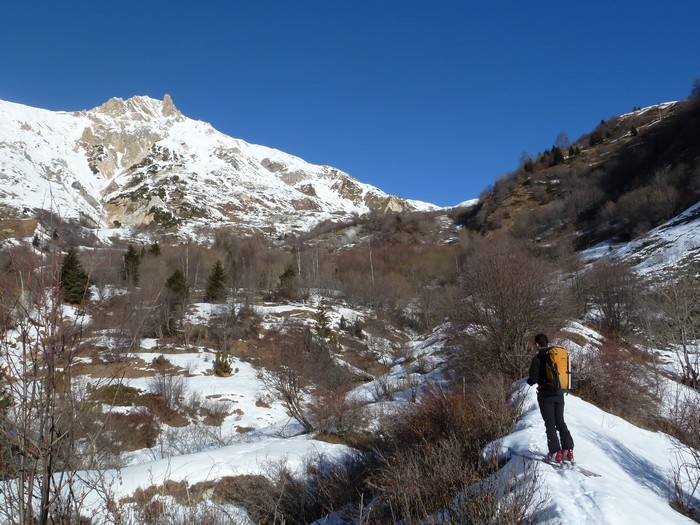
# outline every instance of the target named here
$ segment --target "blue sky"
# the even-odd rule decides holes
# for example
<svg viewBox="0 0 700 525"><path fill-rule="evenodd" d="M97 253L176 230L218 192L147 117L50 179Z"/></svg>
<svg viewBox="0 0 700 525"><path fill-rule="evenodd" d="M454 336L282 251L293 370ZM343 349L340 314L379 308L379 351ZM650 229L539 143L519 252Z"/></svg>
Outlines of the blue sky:
<svg viewBox="0 0 700 525"><path fill-rule="evenodd" d="M523 153L534 154L549 148L562 131L573 141L604 119L644 106L688 97L695 78L700 78L700 0L647 1L509 1L317 0L164 2L160 1L7 1L1 6L0 99L55 110L90 109L113 97L145 95L160 99L167 93L186 116L207 122L230 136L280 149L314 163L334 166L389 193L446 206L477 196L499 177L516 168Z"/></svg>

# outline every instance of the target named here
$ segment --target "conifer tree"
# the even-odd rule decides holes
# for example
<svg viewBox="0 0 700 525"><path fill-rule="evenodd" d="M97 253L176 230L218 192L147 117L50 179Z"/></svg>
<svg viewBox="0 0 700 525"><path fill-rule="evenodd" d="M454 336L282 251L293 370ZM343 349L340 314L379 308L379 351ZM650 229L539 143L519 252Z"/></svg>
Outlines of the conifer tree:
<svg viewBox="0 0 700 525"><path fill-rule="evenodd" d="M555 145L552 149L552 156L551 165L554 166L562 163L565 159L563 152L561 148Z"/></svg>
<svg viewBox="0 0 700 525"><path fill-rule="evenodd" d="M227 352L223 350L217 350L215 358L214 371L217 376L224 377L231 375L232 370L231 363L231 358Z"/></svg>
<svg viewBox="0 0 700 525"><path fill-rule="evenodd" d="M189 286L182 270L176 269L169 277L166 282L166 287L174 296L176 298L183 301L187 296L189 292Z"/></svg>
<svg viewBox="0 0 700 525"><path fill-rule="evenodd" d="M181 269L176 269L169 277L166 281L166 288L167 328L168 332L172 334L179 328L182 328L185 313L189 296L189 285L184 274Z"/></svg>
<svg viewBox="0 0 700 525"><path fill-rule="evenodd" d="M331 319L323 306L319 306L314 316L315 321L316 323L314 329L314 342L317 350L325 353L335 351L337 341L331 325Z"/></svg>
<svg viewBox="0 0 700 525"><path fill-rule="evenodd" d="M88 275L81 263L74 248L70 248L63 260L61 270L61 278L60 282L63 293L63 297L66 302L73 304L78 304L83 300L90 282Z"/></svg>
<svg viewBox="0 0 700 525"><path fill-rule="evenodd" d="M279 276L279 292L281 296L288 299L292 299L294 298L297 286L297 275L293 265L288 265L283 273Z"/></svg>
<svg viewBox="0 0 700 525"><path fill-rule="evenodd" d="M209 302L218 302L225 298L227 294L227 285L228 277L221 260L217 259L207 279L205 300Z"/></svg>
<svg viewBox="0 0 700 525"><path fill-rule="evenodd" d="M133 245L129 245L127 250L122 257L122 264L121 275L123 280L132 285L138 285L140 276L140 266L142 257L138 251L134 249Z"/></svg>

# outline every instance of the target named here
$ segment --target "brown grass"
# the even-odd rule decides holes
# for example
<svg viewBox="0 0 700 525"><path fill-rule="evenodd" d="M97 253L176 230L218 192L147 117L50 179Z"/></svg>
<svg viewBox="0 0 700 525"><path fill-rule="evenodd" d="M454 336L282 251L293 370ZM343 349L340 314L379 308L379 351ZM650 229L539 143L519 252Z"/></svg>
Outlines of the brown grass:
<svg viewBox="0 0 700 525"><path fill-rule="evenodd" d="M34 232L38 223L37 219L0 219L0 240L4 240L12 238L23 238L31 236Z"/></svg>

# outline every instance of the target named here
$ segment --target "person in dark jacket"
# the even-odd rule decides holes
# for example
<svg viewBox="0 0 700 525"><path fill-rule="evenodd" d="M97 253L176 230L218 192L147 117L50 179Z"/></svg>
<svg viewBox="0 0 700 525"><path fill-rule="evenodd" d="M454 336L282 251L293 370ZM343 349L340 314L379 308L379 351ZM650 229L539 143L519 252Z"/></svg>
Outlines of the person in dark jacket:
<svg viewBox="0 0 700 525"><path fill-rule="evenodd" d="M527 383L531 386L537 384L537 398L540 411L545 425L548 448L547 460L561 462L564 458L573 462L573 453L574 443L564 419L564 391L556 385L547 384L545 373L549 347L549 342L546 334L537 334L534 340L537 351L531 362Z"/></svg>

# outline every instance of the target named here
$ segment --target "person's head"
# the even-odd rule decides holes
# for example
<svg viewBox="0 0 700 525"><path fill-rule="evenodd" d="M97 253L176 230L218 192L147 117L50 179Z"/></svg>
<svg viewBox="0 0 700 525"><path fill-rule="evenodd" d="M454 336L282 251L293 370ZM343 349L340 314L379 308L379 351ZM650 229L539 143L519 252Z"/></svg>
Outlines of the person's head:
<svg viewBox="0 0 700 525"><path fill-rule="evenodd" d="M548 345L548 338L545 334L541 333L540 333L535 336L534 341L537 347L540 348L546 348Z"/></svg>

